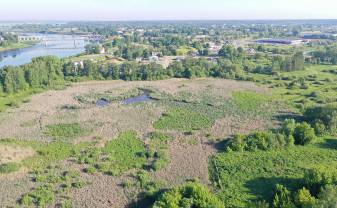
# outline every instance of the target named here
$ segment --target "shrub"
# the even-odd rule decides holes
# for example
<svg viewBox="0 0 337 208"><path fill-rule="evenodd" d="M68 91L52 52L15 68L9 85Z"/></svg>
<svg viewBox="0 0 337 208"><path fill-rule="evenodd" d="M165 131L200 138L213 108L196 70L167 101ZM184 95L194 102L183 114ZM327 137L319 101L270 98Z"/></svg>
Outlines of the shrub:
<svg viewBox="0 0 337 208"><path fill-rule="evenodd" d="M95 168L91 166L89 167L84 169L84 173L85 172L89 174L93 174L97 172L96 168Z"/></svg>
<svg viewBox="0 0 337 208"><path fill-rule="evenodd" d="M235 135L233 139L230 142L227 148L227 150L237 151L240 152L244 151L246 146L246 142L245 141L246 137L247 136L243 135L238 134L240 135Z"/></svg>
<svg viewBox="0 0 337 208"><path fill-rule="evenodd" d="M29 206L32 204L34 204L39 207L45 207L49 204L55 201L55 194L52 189L52 186L50 185L44 185L39 187L33 191L23 196L20 201L22 205Z"/></svg>
<svg viewBox="0 0 337 208"><path fill-rule="evenodd" d="M178 187L164 193L154 204L153 208L171 208L184 207L205 208L210 208L208 207L217 208L223 208L224 204L213 194L204 186L196 183L191 182L183 186Z"/></svg>
<svg viewBox="0 0 337 208"><path fill-rule="evenodd" d="M312 207L316 208L320 208L325 207L330 208L336 207L337 201L337 185L325 185L321 190L316 201L315 205Z"/></svg>
<svg viewBox="0 0 337 208"><path fill-rule="evenodd" d="M47 131L44 133L55 138L74 138L86 135L90 133L91 131L83 127L81 124L77 123L72 123L68 124L59 124L51 125L47 126Z"/></svg>
<svg viewBox="0 0 337 208"><path fill-rule="evenodd" d="M235 135L233 139L228 143L227 147L227 151L239 151L237 152L247 151L266 150L282 148L288 146L290 146L294 144L294 140L292 136L286 136L280 133L274 133L270 131L260 131L262 132L257 132L247 135Z"/></svg>
<svg viewBox="0 0 337 208"><path fill-rule="evenodd" d="M295 197L295 201L297 205L304 208L312 206L315 202L315 198L311 195L309 190L303 187L303 188L298 191Z"/></svg>
<svg viewBox="0 0 337 208"><path fill-rule="evenodd" d="M310 189L313 194L317 195L319 191L321 188L322 187L329 184L337 184L337 171L333 169L332 170L327 168L312 168L314 169L309 169L305 171L304 176L305 185Z"/></svg>
<svg viewBox="0 0 337 208"><path fill-rule="evenodd" d="M331 133L336 135L337 129L337 104L330 104L326 105L318 106L306 109L305 113L304 111L305 120L314 125L317 122L321 122L325 125L325 129Z"/></svg>
<svg viewBox="0 0 337 208"><path fill-rule="evenodd" d="M317 120L313 125L313 127L315 131L316 135L320 135L320 136L324 135L327 131L326 132L326 128L324 124L321 120Z"/></svg>
<svg viewBox="0 0 337 208"><path fill-rule="evenodd" d="M293 135L296 127L297 125L294 119L286 119L283 123L281 128L281 132L287 136Z"/></svg>
<svg viewBox="0 0 337 208"><path fill-rule="evenodd" d="M293 135L295 140L295 144L305 145L310 143L316 139L315 131L314 130L308 123L304 122L299 124L298 124L295 129Z"/></svg>
<svg viewBox="0 0 337 208"><path fill-rule="evenodd" d="M277 184L276 185L276 186L273 203L273 207L276 208L295 208L295 206L292 199L292 195L290 191L285 187L283 185Z"/></svg>
<svg viewBox="0 0 337 208"><path fill-rule="evenodd" d="M1 164L0 167L0 174L7 174L13 172L18 171L20 167L20 164L11 162L12 163Z"/></svg>
<svg viewBox="0 0 337 208"><path fill-rule="evenodd" d="M87 184L85 182L81 181L75 181L77 182L73 182L72 185L71 183L72 187L77 188L81 188L85 186Z"/></svg>

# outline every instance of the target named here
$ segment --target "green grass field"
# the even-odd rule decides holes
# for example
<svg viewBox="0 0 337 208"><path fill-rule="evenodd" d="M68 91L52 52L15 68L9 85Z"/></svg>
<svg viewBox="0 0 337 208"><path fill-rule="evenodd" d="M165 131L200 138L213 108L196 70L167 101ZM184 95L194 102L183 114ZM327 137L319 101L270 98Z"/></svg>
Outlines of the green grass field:
<svg viewBox="0 0 337 208"><path fill-rule="evenodd" d="M301 71L287 72L281 72L276 75L250 74L251 77L258 83L262 85L266 85L272 88L274 98L283 100L295 109L302 110L307 107L312 106L318 104L325 104L330 103L337 102L336 94L337 84L337 74L329 72L329 70L335 70L337 66L329 65L319 65L313 66L308 64L305 69L306 70Z"/></svg>
<svg viewBox="0 0 337 208"><path fill-rule="evenodd" d="M162 118L156 122L155 122L154 126L156 129L175 130L188 131L197 130L209 127L211 126L211 121L206 117L196 112L182 108L173 108L168 111L168 112L164 114Z"/></svg>
<svg viewBox="0 0 337 208"><path fill-rule="evenodd" d="M217 188L219 197L226 202L226 207L245 207L249 201L260 200L265 200L270 202L273 196L273 191L277 183L282 184L291 190L294 190L301 187L304 170L316 167L326 167L330 169L337 169L337 159L336 155L337 145L337 139L328 138L318 143L306 146L296 146L285 149L269 151L241 152L220 153L214 156L210 161L210 175L214 183Z"/></svg>

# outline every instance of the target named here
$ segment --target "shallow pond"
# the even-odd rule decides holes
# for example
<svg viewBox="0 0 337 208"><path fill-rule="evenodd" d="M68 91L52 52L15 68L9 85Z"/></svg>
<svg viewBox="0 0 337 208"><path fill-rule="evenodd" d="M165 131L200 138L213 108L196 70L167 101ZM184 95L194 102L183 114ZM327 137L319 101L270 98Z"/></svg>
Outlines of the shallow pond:
<svg viewBox="0 0 337 208"><path fill-rule="evenodd" d="M148 102L153 100L150 96L150 92L148 91L143 91L145 92L141 95L129 98L122 101L122 103L128 105L126 104L131 104L143 102Z"/></svg>
<svg viewBox="0 0 337 208"><path fill-rule="evenodd" d="M105 107L109 105L111 103L109 101L103 98L100 99L96 101L96 106L101 107Z"/></svg>

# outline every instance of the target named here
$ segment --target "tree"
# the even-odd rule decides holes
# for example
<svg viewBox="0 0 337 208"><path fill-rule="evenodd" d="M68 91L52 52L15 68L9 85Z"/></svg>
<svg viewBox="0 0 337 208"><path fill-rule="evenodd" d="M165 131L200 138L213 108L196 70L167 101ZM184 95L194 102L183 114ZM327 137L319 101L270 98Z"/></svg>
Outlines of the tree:
<svg viewBox="0 0 337 208"><path fill-rule="evenodd" d="M232 46L228 45L226 45L222 47L219 52L218 55L224 58L233 60L233 59L237 57L238 54L237 49Z"/></svg>
<svg viewBox="0 0 337 208"><path fill-rule="evenodd" d="M292 71L301 70L305 69L304 68L304 59L305 61L303 54L303 52L298 52L296 53L295 53L292 59L293 61L293 66Z"/></svg>
<svg viewBox="0 0 337 208"><path fill-rule="evenodd" d="M329 104L327 105L322 105L309 108L304 112L304 116L307 122L312 123L310 124L315 125L315 123L323 123L325 127L326 130L330 133L336 135L337 129L337 104Z"/></svg>
<svg viewBox="0 0 337 208"><path fill-rule="evenodd" d="M303 208L307 208L312 207L312 206L315 202L315 198L311 195L309 190L304 187L298 191L295 197L296 204L301 207Z"/></svg>
<svg viewBox="0 0 337 208"><path fill-rule="evenodd" d="M316 208L335 208L337 204L337 185L325 185L321 190L316 201L316 202L313 207Z"/></svg>
<svg viewBox="0 0 337 208"><path fill-rule="evenodd" d="M327 185L332 184L333 184L337 185L337 171L333 169L325 168L312 168L314 169L309 169L304 172L304 180L306 187L308 187L313 194L316 195L318 194L321 188Z"/></svg>
<svg viewBox="0 0 337 208"><path fill-rule="evenodd" d="M1 78L0 80L2 81L3 89L6 93L16 93L22 90L23 90L27 89L28 85L25 79L24 75L24 71L19 67L13 67L9 66L4 68L1 70Z"/></svg>
<svg viewBox="0 0 337 208"><path fill-rule="evenodd" d="M225 207L223 203L212 193L204 186L200 184L191 182L185 185L178 187L166 192L154 203L153 208L209 208L221 208Z"/></svg>
<svg viewBox="0 0 337 208"><path fill-rule="evenodd" d="M276 184L276 186L273 203L273 207L276 208L295 208L295 205L294 205L291 193L287 188L282 185L278 184Z"/></svg>
<svg viewBox="0 0 337 208"><path fill-rule="evenodd" d="M314 130L308 123L304 122L299 124L298 124L295 129L293 135L295 140L295 144L305 145L310 143L316 139L315 131Z"/></svg>

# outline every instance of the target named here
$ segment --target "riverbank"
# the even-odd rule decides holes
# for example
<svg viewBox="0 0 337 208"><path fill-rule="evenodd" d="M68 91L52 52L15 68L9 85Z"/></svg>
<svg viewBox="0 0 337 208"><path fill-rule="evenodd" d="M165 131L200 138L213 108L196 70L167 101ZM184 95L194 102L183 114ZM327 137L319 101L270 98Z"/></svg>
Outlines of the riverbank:
<svg viewBox="0 0 337 208"><path fill-rule="evenodd" d="M0 47L0 52L2 52L14 50L26 48L33 46L39 42L33 41L35 42L16 43L11 44L8 46L4 47Z"/></svg>

